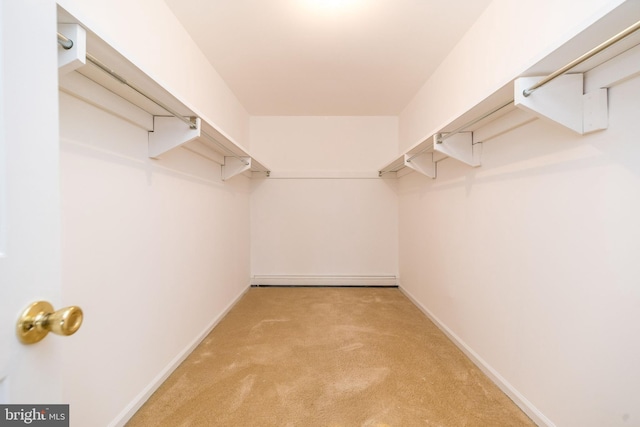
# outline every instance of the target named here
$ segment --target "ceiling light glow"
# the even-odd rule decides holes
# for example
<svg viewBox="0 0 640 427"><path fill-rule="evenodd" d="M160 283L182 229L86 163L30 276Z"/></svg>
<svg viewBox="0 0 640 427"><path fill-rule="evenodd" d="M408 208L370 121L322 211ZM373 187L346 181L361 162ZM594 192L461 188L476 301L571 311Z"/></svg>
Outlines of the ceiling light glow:
<svg viewBox="0 0 640 427"><path fill-rule="evenodd" d="M305 0L307 4L317 10L333 11L337 11L349 9L353 7L360 0Z"/></svg>

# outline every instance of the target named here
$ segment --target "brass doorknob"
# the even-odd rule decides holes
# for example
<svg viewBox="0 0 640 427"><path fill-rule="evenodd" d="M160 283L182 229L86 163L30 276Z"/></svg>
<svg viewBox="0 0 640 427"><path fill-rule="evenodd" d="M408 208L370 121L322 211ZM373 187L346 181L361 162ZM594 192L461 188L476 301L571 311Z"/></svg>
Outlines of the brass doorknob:
<svg viewBox="0 0 640 427"><path fill-rule="evenodd" d="M81 326L83 318L83 312L79 307L75 306L68 307L55 311L50 303L45 301L40 301L32 304L24 311L18 320L17 325L17 335L20 341L25 344L32 344L40 341L50 332L60 335L66 336L74 334Z"/></svg>

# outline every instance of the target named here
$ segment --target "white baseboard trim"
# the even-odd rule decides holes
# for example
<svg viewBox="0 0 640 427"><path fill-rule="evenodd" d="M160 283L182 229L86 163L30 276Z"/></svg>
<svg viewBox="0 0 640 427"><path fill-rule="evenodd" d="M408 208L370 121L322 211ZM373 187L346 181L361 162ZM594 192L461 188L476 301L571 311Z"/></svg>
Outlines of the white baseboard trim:
<svg viewBox="0 0 640 427"><path fill-rule="evenodd" d="M195 339L172 360L151 382L141 393L136 396L133 400L112 422L108 424L108 427L123 427L170 375L192 352L206 337L213 329L226 315L244 295L250 288L248 287L241 291L227 306Z"/></svg>
<svg viewBox="0 0 640 427"><path fill-rule="evenodd" d="M367 276L347 275L337 276L295 275L257 275L252 277L251 282L251 286L348 286L397 286L397 279L395 275L381 276Z"/></svg>
<svg viewBox="0 0 640 427"><path fill-rule="evenodd" d="M416 300L416 298L404 288L400 287L400 291L410 299L448 338L486 375L518 406L539 426L546 427L556 427L554 423L550 420L493 368L485 361L461 339L443 323L429 310Z"/></svg>

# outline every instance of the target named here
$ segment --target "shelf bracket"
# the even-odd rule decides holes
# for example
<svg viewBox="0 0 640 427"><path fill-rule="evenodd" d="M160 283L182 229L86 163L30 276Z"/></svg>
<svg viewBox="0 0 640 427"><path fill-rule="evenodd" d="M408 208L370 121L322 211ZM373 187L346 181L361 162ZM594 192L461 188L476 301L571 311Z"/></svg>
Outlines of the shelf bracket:
<svg viewBox="0 0 640 427"><path fill-rule="evenodd" d="M251 167L251 157L240 157L238 158L229 156L225 156L224 160L224 164L222 166L222 180L225 181L250 169Z"/></svg>
<svg viewBox="0 0 640 427"><path fill-rule="evenodd" d="M464 163L473 167L477 167L481 165L480 160L482 143L473 144L473 136L472 132L461 132L443 140L440 139L441 134L434 135L433 145L435 151L440 152L448 156L456 159Z"/></svg>
<svg viewBox="0 0 640 427"><path fill-rule="evenodd" d="M437 168L437 164L433 158L433 152L427 152L416 155L404 154L404 165L409 168L415 171L434 179L436 178Z"/></svg>
<svg viewBox="0 0 640 427"><path fill-rule="evenodd" d="M153 131L148 132L149 138L148 142L149 158L157 158L161 155L173 149L199 138L201 134L201 122L200 118L192 118L192 122L196 125L196 129L192 129L179 119L175 117L153 116Z"/></svg>
<svg viewBox="0 0 640 427"><path fill-rule="evenodd" d="M85 65L86 63L86 30L77 24L57 24L57 31L72 41L73 45L68 50L58 44L58 69L59 75L63 75L73 71Z"/></svg>
<svg viewBox="0 0 640 427"><path fill-rule="evenodd" d="M524 96L524 91L539 81L542 77L524 77L515 80L514 104L519 108L530 112L543 119L552 121L570 129L579 134L584 134L608 128L608 101L606 88L598 89L584 95L583 73L561 75L544 86L537 89L528 96Z"/></svg>

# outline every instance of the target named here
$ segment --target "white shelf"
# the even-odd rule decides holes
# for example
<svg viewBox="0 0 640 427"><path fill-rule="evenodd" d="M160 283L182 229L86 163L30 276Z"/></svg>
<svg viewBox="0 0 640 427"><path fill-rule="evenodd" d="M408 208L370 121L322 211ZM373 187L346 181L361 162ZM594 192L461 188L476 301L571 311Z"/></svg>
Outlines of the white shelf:
<svg viewBox="0 0 640 427"><path fill-rule="evenodd" d="M443 124L386 164L379 171L379 175L393 177L400 177L414 171L424 174L435 179L437 175L437 166L434 165L434 171L430 172L431 168L428 163L436 164L442 160L451 157L456 157L453 151L445 149L440 150L435 147L438 135L448 133L471 121L487 112L507 103L513 96L513 82L502 88L480 103L448 123ZM474 137L474 132L504 116L519 112L515 106L511 105L504 108L469 127L459 134L462 138L454 138L450 141L446 140L441 144L456 146L463 140L467 140L468 149L472 150L473 146L491 138L491 135L485 134L482 141ZM471 151L471 160L462 155L457 159L474 166L479 166L478 158L474 163L473 151Z"/></svg>
<svg viewBox="0 0 640 427"><path fill-rule="evenodd" d="M196 108L188 106L121 55L93 33L86 31L86 52L92 55L145 94L141 94L91 63L81 64L73 71L66 70L60 74L60 89L139 126L150 132L150 140L161 141L156 150L150 148L150 158L161 158L163 153L175 149L182 148L206 158L220 165L223 181L241 173L247 176L269 176L270 170L255 158L212 120L199 113ZM184 117L198 118L198 130L190 129L188 124L174 117L167 111L149 99L145 95L150 97L169 107ZM80 24L77 20L58 7L58 19L60 23ZM123 108L122 98L130 104ZM163 136L159 136L151 132L161 132ZM237 163L243 164L239 168Z"/></svg>
<svg viewBox="0 0 640 427"><path fill-rule="evenodd" d="M437 177L437 163L444 158L455 157L473 167L480 166L478 145L538 118L549 120L582 134L607 129L607 102L606 88L640 73L640 31L634 32L572 69L558 80L559 84L550 84L531 95L530 99L523 100L521 94L523 85L528 87L586 52L589 47L593 47L611 37L636 21L638 17L626 16L625 8L620 8L602 18L517 77L469 109L433 129L417 142L384 165L379 171L379 176L390 178L398 177L417 171L433 178ZM450 133L470 122L474 124L463 129L470 134L465 142L457 141L444 149L436 143L438 135ZM568 81L581 80L570 93L561 84L562 80ZM476 118L483 117L502 105L506 106L476 122ZM566 106L567 100L571 100L577 107ZM569 121L564 118L568 113L572 115ZM517 106L512 102L515 98Z"/></svg>

